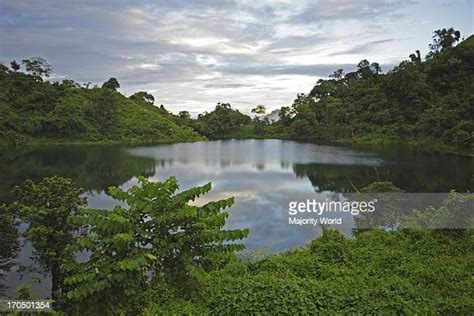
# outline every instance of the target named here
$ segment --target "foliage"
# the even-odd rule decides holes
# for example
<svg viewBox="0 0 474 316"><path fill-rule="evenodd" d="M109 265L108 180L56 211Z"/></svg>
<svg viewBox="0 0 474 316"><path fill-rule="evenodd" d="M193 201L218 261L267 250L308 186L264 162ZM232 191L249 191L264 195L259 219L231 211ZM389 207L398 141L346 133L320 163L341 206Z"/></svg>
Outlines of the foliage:
<svg viewBox="0 0 474 316"><path fill-rule="evenodd" d="M21 187L17 187L14 191L16 199L12 206L19 211L21 219L29 225L24 235L33 243L35 259L45 271L51 275L52 281L51 295L53 299L60 298L61 294L65 292L64 280L66 276L60 265L71 259L71 253L65 248L73 242L75 232L80 228L72 222L71 218L77 215L80 207L86 203L85 199L81 197L82 189L76 187L70 179L54 176L44 178L39 184L28 179Z"/></svg>
<svg viewBox="0 0 474 316"><path fill-rule="evenodd" d="M363 188L360 191L364 193L373 193L392 192L403 192L403 190L402 190L393 184L393 183L385 181L376 181L378 182L374 182Z"/></svg>
<svg viewBox="0 0 474 316"><path fill-rule="evenodd" d="M443 150L472 154L474 150L474 125L472 112L474 101L472 96L474 77L472 70L474 52L473 37L467 39L456 47L452 47L460 38L460 32L450 28L435 31L427 60L422 62L420 50L385 74L378 63L363 59L357 66L357 71L346 73L341 69L337 70L326 79L320 79L308 94L298 94L291 107L285 106L280 109L280 120L272 124L257 119L253 121L236 110L232 109L229 104L220 104L210 113L200 114L195 122L185 122L206 137L213 139L226 138L285 138L308 141L327 141L419 144ZM263 113L264 107L256 106L251 113Z"/></svg>
<svg viewBox="0 0 474 316"><path fill-rule="evenodd" d="M20 295L18 295L18 299L23 300L32 300L37 299L37 297L35 293L30 290L30 285L22 284L16 288L16 292Z"/></svg>
<svg viewBox="0 0 474 316"><path fill-rule="evenodd" d="M241 113L237 110L232 108L230 104L226 103L218 103L212 112L199 115L195 123L194 121L193 127L201 134L211 139L220 138L230 138L242 131L242 126L249 124L251 120L250 117Z"/></svg>
<svg viewBox="0 0 474 316"><path fill-rule="evenodd" d="M52 66L48 64L46 60L44 58L40 57L31 57L33 58L21 60L23 61L22 62L25 66L26 72L29 73L38 80L41 80L42 77L48 77L51 75L52 71ZM19 66L16 62L12 62L11 65L13 70L15 71L19 70Z"/></svg>
<svg viewBox="0 0 474 316"><path fill-rule="evenodd" d="M433 43L429 45L430 51L431 49L429 56L435 55L444 49L447 49L453 46L453 44L460 40L461 35L459 31L455 31L452 27L448 29L445 28L434 31L433 39Z"/></svg>
<svg viewBox="0 0 474 316"><path fill-rule="evenodd" d="M265 105L260 105L262 104L258 105L250 111L252 112L250 113L254 113L258 115L264 115L266 113L266 109Z"/></svg>
<svg viewBox="0 0 474 316"><path fill-rule="evenodd" d="M119 87L120 89L120 85L117 79L115 78L110 78L105 82L103 83L102 88L104 88L116 91Z"/></svg>
<svg viewBox="0 0 474 316"><path fill-rule="evenodd" d="M198 206L189 203L211 190L211 184L193 188L177 193L179 187L176 179L172 177L162 182L151 182L141 177L138 185L124 191L118 188L111 188L110 193L113 198L126 203L127 207L117 206L111 211L105 210L83 210L81 217L77 219L79 225L89 227L88 233L77 240L71 249L77 252L87 251L91 256L84 262L71 262L64 267L70 274L66 281L71 288L67 295L70 300L79 301L82 307L91 305L91 311L100 306L100 310L138 310L140 303L138 296L153 284L169 284L181 292L189 294L196 290L205 272L221 266L233 258L233 252L243 249L243 245L228 242L244 238L248 235L248 230L222 230L228 216L227 212L221 211L233 204L233 198L211 202Z"/></svg>
<svg viewBox="0 0 474 316"><path fill-rule="evenodd" d="M16 226L16 222L15 215L12 209L6 205L0 205L0 241L1 239L0 248L0 280L4 280L4 273L10 271L10 270L14 264L14 260L16 257L19 249L18 240L18 231ZM0 297L4 288L4 284L0 283Z"/></svg>
<svg viewBox="0 0 474 316"><path fill-rule="evenodd" d="M281 120L276 124L284 137L305 140L337 140L367 142L406 143L416 143L458 152L473 153L474 128L472 106L474 101L472 97L474 74L472 70L474 51L474 46L461 43L456 48L451 46L460 39L460 33L451 28L435 31L428 60L421 62L420 52L410 55L410 61L404 61L386 74L381 73L380 65L363 60L357 65L357 70L344 75L342 69L337 70L328 80L320 79L308 95L299 93L292 106L293 116L286 115L288 108L281 108Z"/></svg>
<svg viewBox="0 0 474 316"><path fill-rule="evenodd" d="M189 127L179 125L179 119L163 108L153 106L153 97L145 92L139 92L128 98L115 91L119 84L112 77L103 88L86 88L71 80L64 80L60 83L40 80L41 70L35 70L35 74L26 74L18 70L15 64L11 70L1 64L0 71L0 133L1 147L8 146L19 146L26 143L39 142L53 143L60 142L109 142L132 143L149 143L198 140L204 139Z"/></svg>
<svg viewBox="0 0 474 316"><path fill-rule="evenodd" d="M139 91L130 96L129 98L136 101L142 101L151 104L152 106L155 100L155 99L153 95L148 93L144 91Z"/></svg>
<svg viewBox="0 0 474 316"><path fill-rule="evenodd" d="M474 224L474 215L472 211L474 207L474 194L462 194L451 191L448 196L439 207L430 206L422 210L416 210L403 218L400 226L406 228L427 227L452 236L466 235L466 227L472 227Z"/></svg>
<svg viewBox="0 0 474 316"><path fill-rule="evenodd" d="M190 119L191 117L190 113L187 111L180 111L178 115L181 119Z"/></svg>
<svg viewBox="0 0 474 316"><path fill-rule="evenodd" d="M361 213L354 219L357 227L353 229L353 234L356 236L366 231L371 228L390 229L394 229L399 227L400 221L407 213L412 215L413 211L410 209L400 209L401 205L403 205L400 193L404 192L404 191L390 182L386 181L376 181L362 188L359 193L365 194L362 200L377 200L376 212L370 213ZM389 193L387 194L376 194L378 193Z"/></svg>
<svg viewBox="0 0 474 316"><path fill-rule="evenodd" d="M11 62L12 70L2 65L0 69L0 139L4 139L6 144L13 146L39 139L69 141L155 142L186 141L203 139L198 134L211 139L240 138L279 138L309 141L323 141L419 144L441 150L471 154L474 150L473 96L474 82L472 67L474 63L474 48L472 36L453 48L462 35L451 27L434 31L433 39L427 59L423 62L419 49L387 73L383 73L380 64L363 59L358 63L356 71L344 73L343 69L338 69L326 79L320 79L308 94L298 94L292 105L280 108L280 120L272 123L259 119L253 120L227 103L218 103L213 112L199 114L197 119L191 119L188 111L181 111L177 117L162 107L153 107L154 97L143 90L127 98L116 91L120 86L116 78L111 78L100 88L89 89L89 82L83 89L69 79L60 83L43 82L40 76L47 77L51 71L50 66L41 58L25 60L27 75L19 71L19 64ZM266 106L258 105L251 112L263 116Z"/></svg>
<svg viewBox="0 0 474 316"><path fill-rule="evenodd" d="M67 249L56 247L52 238L46 240L52 250L64 251L61 270L66 279L63 285L68 300L60 308L70 314L129 314L158 315L181 314L191 315L222 314L307 314L319 312L330 313L396 314L416 313L467 314L474 310L472 279L474 256L474 231L470 229L457 230L403 229L389 231L376 229L367 230L349 239L336 230L324 228L322 236L312 241L309 246L243 263L237 261L234 252L242 249L243 245L230 242L246 237L249 230L223 230L228 213L223 210L233 204L233 198L201 204L200 197L211 189L210 184L181 191L175 178L155 183L140 177L138 184L125 191L118 188L110 188L110 195L121 203L112 210L77 209L83 201L79 196L80 190L71 185L70 180L52 176L39 183L27 181L22 189L16 189L18 200L14 205L30 223L29 235L39 256L44 233L33 228L57 223L47 236L56 236L57 244L70 245ZM442 215L460 209L461 204L472 203L472 198L453 193L437 211ZM363 188L361 192L398 192L401 190L388 182L377 182ZM428 219L422 214L414 213L408 224ZM62 238L79 227L84 228L76 238ZM58 216L59 220L44 222L45 213ZM18 289L25 298L33 294L24 286ZM87 256L81 259L73 253ZM461 217L470 215L462 212Z"/></svg>
<svg viewBox="0 0 474 316"><path fill-rule="evenodd" d="M92 101L92 111L93 117L99 124L103 129L106 134L107 131L114 122L116 118L117 108L117 102L114 93L109 88L98 90L98 93L93 96Z"/></svg>
<svg viewBox="0 0 474 316"><path fill-rule="evenodd" d="M10 63L11 69L15 72L19 70L20 70L21 67L15 60Z"/></svg>
<svg viewBox="0 0 474 316"><path fill-rule="evenodd" d="M311 242L311 250L303 249L271 257L258 262L231 265L219 271L212 272L206 292L201 296L208 314L304 314L320 312L329 313L383 314L426 313L470 313L474 308L474 289L471 283L474 254L473 231L460 239L453 239L437 235L430 230L390 231L372 230L354 239L347 239L336 231L328 231L321 237Z"/></svg>

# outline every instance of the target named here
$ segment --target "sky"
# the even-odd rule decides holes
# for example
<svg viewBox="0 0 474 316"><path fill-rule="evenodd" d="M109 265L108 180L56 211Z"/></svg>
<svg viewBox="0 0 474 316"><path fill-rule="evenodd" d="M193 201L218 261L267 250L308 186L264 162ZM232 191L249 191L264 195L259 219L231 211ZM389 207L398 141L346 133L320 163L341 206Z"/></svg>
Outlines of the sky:
<svg viewBox="0 0 474 316"><path fill-rule="evenodd" d="M154 95L156 102L175 112L186 110L194 114L212 110L218 102L227 102L247 114L256 104L265 104L269 110L291 105L297 93L308 93L318 79L324 78L340 67L347 72L354 70L357 63L364 58L381 64L385 73L417 49L425 56L434 30L446 27L455 27L466 38L474 32L474 1L468 0L451 1L445 0L418 1L414 0L318 0L202 0L149 1L142 0L0 0L0 62L8 65L12 61L37 56L43 57L55 68L51 80L72 79L80 83L90 82L100 85L111 76L117 78L121 86L120 91L128 96L137 91L147 91Z"/></svg>

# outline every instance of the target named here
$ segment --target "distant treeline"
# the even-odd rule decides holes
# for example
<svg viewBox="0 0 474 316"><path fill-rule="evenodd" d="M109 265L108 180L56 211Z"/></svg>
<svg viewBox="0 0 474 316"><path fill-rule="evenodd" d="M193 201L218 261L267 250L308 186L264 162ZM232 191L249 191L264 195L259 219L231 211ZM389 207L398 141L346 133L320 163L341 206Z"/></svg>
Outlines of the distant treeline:
<svg viewBox="0 0 474 316"><path fill-rule="evenodd" d="M293 104L279 109L277 121L265 118L265 105L258 105L251 111L257 115L253 118L234 109L227 103L219 103L211 113L204 112L194 120L186 110L174 115L162 107L154 106L154 97L145 91L138 92L128 98L116 91L120 83L112 77L100 87L89 88L89 83L82 86L71 80L56 82L43 81L51 72L51 67L42 57L22 60L26 73L20 72L21 66L13 60L9 68L0 64L0 138L12 143L36 141L40 140L69 142L74 141L101 142L105 141L145 143L151 143L231 138L278 138L302 140L371 143L400 143L421 145L449 151L473 154L474 147L474 35L456 45L461 39L461 34L451 28L435 31L430 50L423 61L419 50L391 70L384 74L379 63L362 60L354 72L344 73L343 69L338 69L326 79L320 79L308 94L298 94Z"/></svg>
<svg viewBox="0 0 474 316"><path fill-rule="evenodd" d="M326 80L320 79L308 94L299 94L292 105L279 109L279 120L275 122L259 118L253 120L249 117L231 108L229 104L218 104L213 112L200 115L197 120L189 120L189 125L207 138L246 137L273 137L312 141L322 140L329 141L383 143L402 143L417 144L454 152L474 153L474 35L454 47L455 43L460 40L460 33L451 28L435 31L426 60L422 61L420 50L391 70L383 74L379 64L363 60L357 66L357 70L344 74L343 69L338 69ZM252 111L257 114L262 113L262 107L258 106Z"/></svg>

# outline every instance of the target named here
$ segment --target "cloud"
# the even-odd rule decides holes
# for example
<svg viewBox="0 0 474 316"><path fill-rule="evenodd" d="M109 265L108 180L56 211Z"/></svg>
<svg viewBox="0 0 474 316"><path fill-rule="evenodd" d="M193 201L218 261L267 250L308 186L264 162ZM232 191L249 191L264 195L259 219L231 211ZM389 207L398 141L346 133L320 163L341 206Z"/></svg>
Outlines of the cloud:
<svg viewBox="0 0 474 316"><path fill-rule="evenodd" d="M345 50L339 51L329 54L331 56L344 55L348 55L366 53L371 51L372 50L380 48L380 44L384 44L396 41L402 41L399 39L384 39L382 40L377 40L371 41L353 46L352 48Z"/></svg>
<svg viewBox="0 0 474 316"><path fill-rule="evenodd" d="M441 9L447 10L445 5L399 0L366 1L344 0L303 0L299 1L283 0L183 0L177 1L153 0L79 0L73 1L51 0L18 0L2 2L0 13L0 62L7 63L14 59L19 60L33 56L44 56L54 67L56 79L66 77L81 82L101 83L111 77L118 78L123 92L129 95L138 90L152 91L158 101L174 112L184 109L194 112L212 109L217 101L224 101L240 106L244 113L256 104L265 103L269 109L291 104L297 93L309 91L317 80L340 68L349 71L359 62L361 55L385 65L394 63L394 59L404 58L422 41L429 40L432 29L425 33L417 33L416 23L428 7L436 17ZM467 11L464 3L450 5L449 10ZM396 40L408 32L412 33L409 40ZM429 22L424 28L433 28L433 23ZM458 14L457 20L466 18ZM427 15L424 21L431 21Z"/></svg>
<svg viewBox="0 0 474 316"><path fill-rule="evenodd" d="M341 68L346 69L351 69L355 68L355 64L320 64L298 65L275 65L261 64L259 65L249 65L241 66L237 65L233 66L228 65L216 68L216 69L229 74L244 75L263 75L267 76L282 75L294 75L318 77L326 77L337 69Z"/></svg>

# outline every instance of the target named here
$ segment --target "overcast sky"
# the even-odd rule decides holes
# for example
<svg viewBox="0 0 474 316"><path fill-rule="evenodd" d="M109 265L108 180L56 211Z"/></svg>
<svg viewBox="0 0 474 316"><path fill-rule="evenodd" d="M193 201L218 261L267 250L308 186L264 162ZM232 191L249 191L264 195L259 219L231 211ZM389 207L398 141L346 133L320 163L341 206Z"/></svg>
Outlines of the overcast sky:
<svg viewBox="0 0 474 316"><path fill-rule="evenodd" d="M308 92L319 78L326 77L339 67L349 72L363 58L379 62L385 72L418 48L425 55L434 29L452 26L467 37L473 33L473 0L441 1L380 0L368 1L342 0L333 1L297 0L280 1L260 0L183 0L179 1L87 0L0 0L0 62L7 64L14 59L19 60L34 56L43 56L54 68L53 80L72 79L79 82L101 83L111 77L116 77L121 85L121 91L127 95L140 90L151 92L157 101L172 111L187 110L194 114L213 109L217 102L227 102L246 113L257 104L265 104L270 110L291 104L298 92Z"/></svg>

